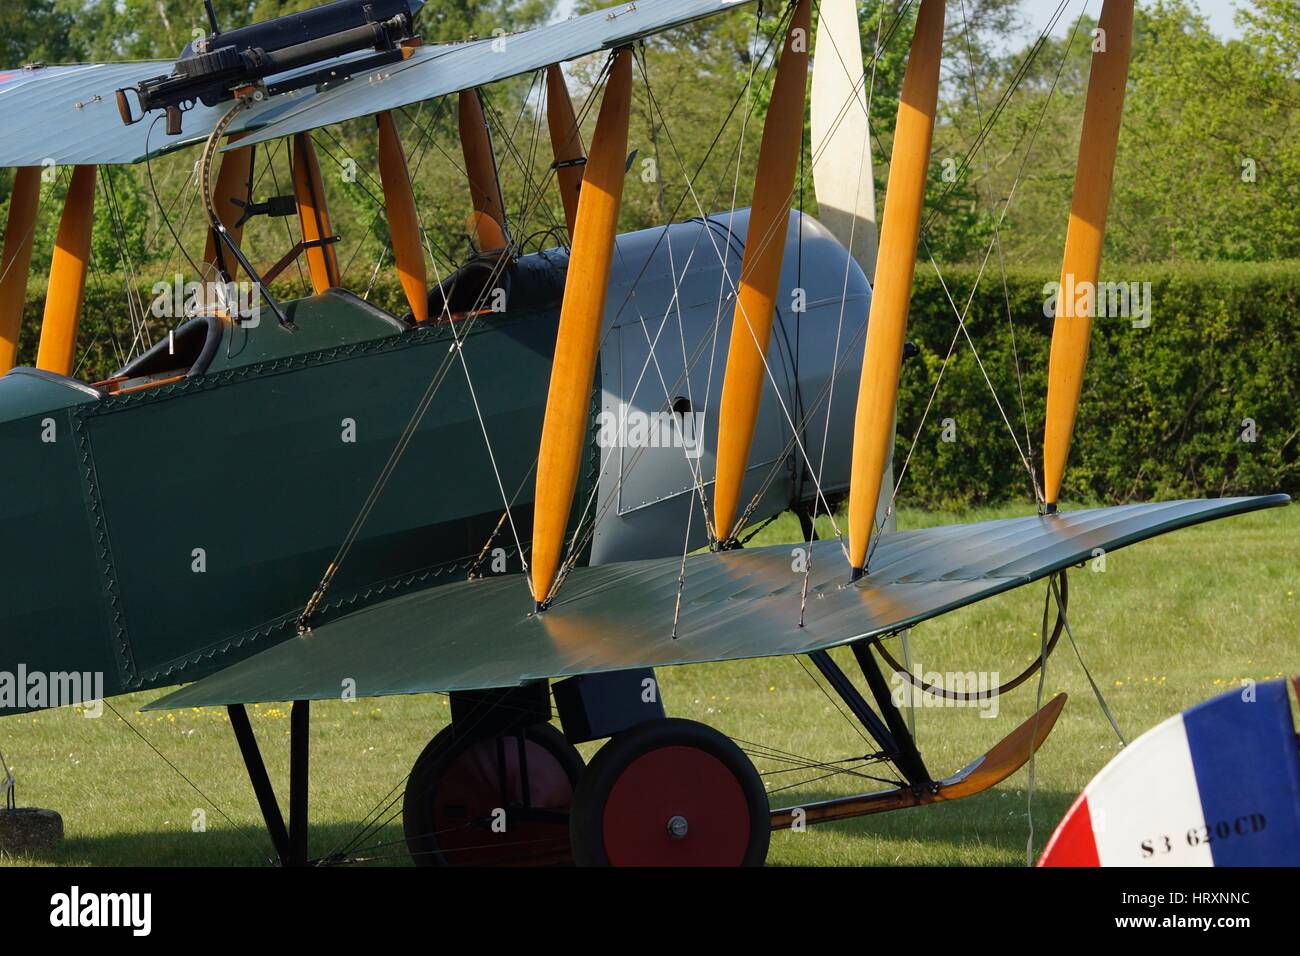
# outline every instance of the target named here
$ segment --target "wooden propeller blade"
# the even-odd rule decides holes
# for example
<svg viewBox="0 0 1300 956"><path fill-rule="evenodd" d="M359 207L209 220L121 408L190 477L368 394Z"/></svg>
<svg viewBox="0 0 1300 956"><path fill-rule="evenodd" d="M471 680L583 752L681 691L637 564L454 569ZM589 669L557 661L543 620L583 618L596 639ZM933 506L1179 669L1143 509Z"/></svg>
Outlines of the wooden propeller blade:
<svg viewBox="0 0 1300 956"><path fill-rule="evenodd" d="M416 322L425 322L428 317L428 288L426 263L420 237L419 219L405 154L391 112L385 111L377 114L378 134L378 159L395 263L401 285Z"/></svg>
<svg viewBox="0 0 1300 956"><path fill-rule="evenodd" d="M292 162L294 189L298 209L303 241L313 242L329 238L333 235L318 159L310 133L298 133L293 138ZM331 243L307 248L306 253L314 293L318 295L341 284L336 251Z"/></svg>
<svg viewBox="0 0 1300 956"><path fill-rule="evenodd" d="M864 569L884 472L889 460L906 323L913 282L938 93L944 25L944 0L922 0L917 20L900 97L877 262L856 411L849 502L849 557L856 576Z"/></svg>
<svg viewBox="0 0 1300 956"><path fill-rule="evenodd" d="M551 594L563 552L564 537L577 484L581 456L589 422L591 395L624 183L632 80L632 54L626 48L615 54L597 122L578 207L571 252L561 309L537 468L531 574L534 596L543 605Z"/></svg>
<svg viewBox="0 0 1300 956"><path fill-rule="evenodd" d="M870 281L874 281L877 247L877 222L872 153L857 0L820 0L810 98L810 150L813 157L812 174L818 209L818 219L851 254Z"/></svg>
<svg viewBox="0 0 1300 956"><path fill-rule="evenodd" d="M1110 198L1132 43L1134 0L1105 0L1097 26L1106 46L1094 52L1088 88L1050 352L1046 416L1043 448L1044 496L1050 511L1056 509L1077 413L1089 347L1106 220ZM1092 308L1076 309L1074 290L1092 288Z"/></svg>
<svg viewBox="0 0 1300 956"><path fill-rule="evenodd" d="M76 166L72 175L58 231L50 269L45 307L38 350L37 367L63 375L71 375L74 364L77 334L90 256L97 168L93 166Z"/></svg>
<svg viewBox="0 0 1300 956"><path fill-rule="evenodd" d="M26 296L27 284L34 241L34 229L39 208L42 167L20 167L15 172L13 188L11 192L2 255L0 259L0 376L15 365Z"/></svg>
<svg viewBox="0 0 1300 956"><path fill-rule="evenodd" d="M762 136L719 411L716 477L713 507L715 535L724 542L732 537L762 395L766 360L784 253L789 212L802 137L810 23L810 0L800 0L792 16L777 71Z"/></svg>

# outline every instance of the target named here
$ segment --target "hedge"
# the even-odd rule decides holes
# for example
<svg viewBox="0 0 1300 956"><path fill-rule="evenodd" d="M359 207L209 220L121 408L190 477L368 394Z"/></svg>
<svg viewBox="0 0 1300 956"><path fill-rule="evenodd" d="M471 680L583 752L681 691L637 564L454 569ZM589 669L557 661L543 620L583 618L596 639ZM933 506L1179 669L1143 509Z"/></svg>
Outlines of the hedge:
<svg viewBox="0 0 1300 956"><path fill-rule="evenodd" d="M1088 364L1062 500L1103 502L1298 491L1297 443L1300 388L1300 261L1269 263L1105 267L1101 282L1150 283L1151 321L1145 329L1122 317L1095 319ZM1012 499L1033 500L1031 481L969 345L961 336L919 436L903 491L909 502L933 508ZM995 260L980 282L966 319L970 334L1022 449L1030 450L1039 475L1051 322L1044 314L1045 285L1058 277L1049 269L1015 269L1007 276L1006 293ZM919 269L907 336L920 347L920 355L904 363L896 453L900 463L912 441L957 326L955 312L931 267ZM971 268L946 269L944 279L955 302L964 306L977 272Z"/></svg>
<svg viewBox="0 0 1300 956"><path fill-rule="evenodd" d="M1300 263L1108 266L1101 281L1151 283L1150 327L1135 328L1129 318L1097 318L1063 500L1114 502L1166 497L1249 494L1300 490L1297 409L1300 405ZM916 433L957 327L954 310L932 267L919 266L907 336L921 351L903 365L899 406L897 468L917 435L901 496L910 504L935 508L1033 498L1028 474L968 343L959 337L923 428ZM1051 322L1044 315L1044 285L1057 277L1051 268L1013 268L1004 280L993 260L972 299L966 325L1022 449L1029 450L1039 474ZM88 288L81 338L84 354L78 374L88 380L106 377L117 364L114 341L127 345L132 335L121 279L106 277ZM953 302L965 304L977 270L964 266L945 269L944 278ZM376 302L396 309L403 299L394 278L385 277L371 295ZM30 286L27 316L40 316L45 283L35 275ZM23 362L33 362L36 338L30 321L20 349ZM140 293L146 309L152 297L147 286Z"/></svg>

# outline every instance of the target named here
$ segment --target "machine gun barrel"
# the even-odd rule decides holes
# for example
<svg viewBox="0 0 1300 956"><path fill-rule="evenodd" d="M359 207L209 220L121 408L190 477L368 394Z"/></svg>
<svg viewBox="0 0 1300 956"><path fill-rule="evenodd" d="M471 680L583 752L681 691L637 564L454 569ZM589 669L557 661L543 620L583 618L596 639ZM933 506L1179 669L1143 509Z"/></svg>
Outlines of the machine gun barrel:
<svg viewBox="0 0 1300 956"><path fill-rule="evenodd" d="M191 43L182 52L170 74L142 81L135 86L117 90L116 97L120 116L127 126L140 121L149 111L164 110L168 116L168 134L177 135L181 132L181 113L199 101L211 107L232 98L236 90L261 83L268 78L371 48L378 54L355 65L368 68L402 57L400 42L414 38L411 0L338 0L320 7L226 32L213 34ZM285 92L318 83L323 75L311 72L275 85L272 93Z"/></svg>
<svg viewBox="0 0 1300 956"><path fill-rule="evenodd" d="M404 29L405 20L399 16L383 23L371 23L353 28L334 35L309 40L268 53L259 49L243 54L246 61L256 59L256 65L251 67L252 71L260 74L259 79L310 64L369 48L378 50L390 45L390 36L396 36Z"/></svg>

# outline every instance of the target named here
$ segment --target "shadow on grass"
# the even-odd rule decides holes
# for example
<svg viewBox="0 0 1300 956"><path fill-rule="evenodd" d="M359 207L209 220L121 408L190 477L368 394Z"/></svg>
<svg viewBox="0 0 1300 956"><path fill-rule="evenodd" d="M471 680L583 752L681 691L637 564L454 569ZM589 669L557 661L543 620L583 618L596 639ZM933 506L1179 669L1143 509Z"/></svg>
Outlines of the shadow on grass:
<svg viewBox="0 0 1300 956"><path fill-rule="evenodd" d="M214 825L206 832L196 833L185 830L160 830L112 833L93 836L68 836L59 847L47 853L5 859L8 864L39 866L221 866L252 867L277 865L273 848L266 831L260 828ZM368 832L354 850L355 865L410 865L400 824ZM340 849L358 836L362 823L358 822L313 825L308 835L311 857L320 857Z"/></svg>
<svg viewBox="0 0 1300 956"><path fill-rule="evenodd" d="M790 864L873 865L960 863L977 846L983 851L976 863L1023 865L1028 832L1027 793L1024 788L999 788L965 800L882 813L809 827L823 838L814 858L805 859L798 844L778 848L775 841L798 839L798 835L774 835L774 862ZM276 865L270 839L261 828L214 825L204 834L181 830L152 830L69 837L53 852L5 861L10 864L40 866L212 866L254 867ZM410 866L400 825L392 824L363 836L352 851L350 866ZM1035 791L1033 803L1036 854L1078 794L1041 789ZM313 825L309 835L310 854L316 859L343 847L360 834L361 821ZM797 806L842 796L841 792L811 788L773 804Z"/></svg>

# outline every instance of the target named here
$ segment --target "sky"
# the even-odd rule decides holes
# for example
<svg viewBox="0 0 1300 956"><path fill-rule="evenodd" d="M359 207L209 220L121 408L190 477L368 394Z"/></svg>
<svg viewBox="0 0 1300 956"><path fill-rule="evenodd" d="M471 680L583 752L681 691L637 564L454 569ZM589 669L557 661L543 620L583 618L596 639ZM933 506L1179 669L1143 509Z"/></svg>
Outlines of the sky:
<svg viewBox="0 0 1300 956"><path fill-rule="evenodd" d="M1233 22L1234 12L1237 5L1233 0L1198 0L1197 4L1201 10L1209 19L1211 27L1218 35L1228 38L1235 38L1241 35L1240 29Z"/></svg>

